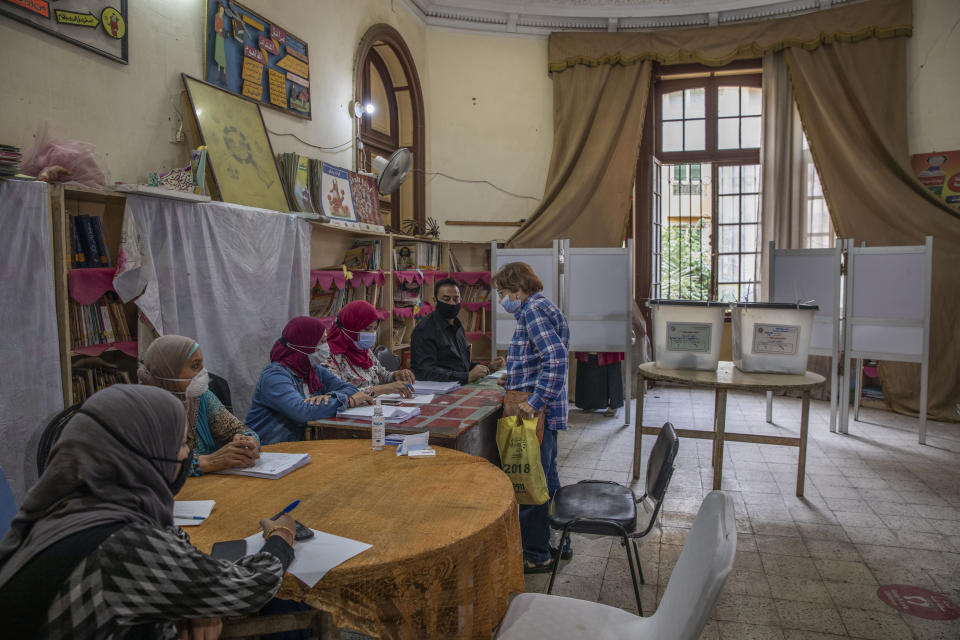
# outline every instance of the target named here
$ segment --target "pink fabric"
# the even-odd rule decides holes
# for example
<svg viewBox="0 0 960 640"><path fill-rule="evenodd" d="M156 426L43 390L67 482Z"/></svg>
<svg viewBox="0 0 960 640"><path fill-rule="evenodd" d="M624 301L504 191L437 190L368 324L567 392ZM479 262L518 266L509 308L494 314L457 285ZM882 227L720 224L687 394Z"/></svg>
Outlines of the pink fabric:
<svg viewBox="0 0 960 640"><path fill-rule="evenodd" d="M624 360L624 354L621 352L602 352L597 353L598 363L599 366L604 366L617 363ZM587 363L588 361L589 352L574 352L578 362Z"/></svg>
<svg viewBox="0 0 960 640"><path fill-rule="evenodd" d="M471 339L477 339L483 337L491 337L491 332L465 332L466 338Z"/></svg>
<svg viewBox="0 0 960 640"><path fill-rule="evenodd" d="M312 288L318 284L325 290L330 289L331 285L335 284L338 289L343 290L346 284L346 279L342 271L328 270L312 270L310 273L310 287Z"/></svg>
<svg viewBox="0 0 960 640"><path fill-rule="evenodd" d="M354 365L368 370L374 365L369 349L358 349L354 343L359 333L380 317L374 306L367 302L358 300L345 305L337 315L338 323L333 324L328 333L328 342L331 354L345 354L346 358Z"/></svg>
<svg viewBox="0 0 960 640"><path fill-rule="evenodd" d="M68 287L71 298L82 305L90 305L96 303L106 292L113 291L113 279L116 272L111 266L102 268L94 268L72 269L68 271Z"/></svg>
<svg viewBox="0 0 960 640"><path fill-rule="evenodd" d="M352 287L359 288L361 285L366 286L370 286L375 283L381 285L385 284L385 276L382 271L353 271L353 277L350 281Z"/></svg>
<svg viewBox="0 0 960 640"><path fill-rule="evenodd" d="M138 345L137 341L129 341L125 342L115 342L83 347L76 347L71 349L71 352L78 354L90 356L99 356L105 351L112 348L120 351L135 358L138 357Z"/></svg>
<svg viewBox="0 0 960 640"><path fill-rule="evenodd" d="M306 316L298 316L289 321L283 330L281 339L277 340L271 350L270 354L271 362L279 362L295 373L302 380L307 382L311 393L316 393L321 390L321 384L314 367L310 365L307 354L312 353L326 330L322 322L317 318ZM287 344L294 345L299 351L290 348Z"/></svg>
<svg viewBox="0 0 960 640"><path fill-rule="evenodd" d="M462 307L470 311L475 312L481 309L491 309L491 304L490 300L485 302L466 302L462 303Z"/></svg>
<svg viewBox="0 0 960 640"><path fill-rule="evenodd" d="M426 303L421 304L419 313L415 316L413 307L393 307L393 315L400 318L405 318L424 317L430 314L435 310L432 304Z"/></svg>
<svg viewBox="0 0 960 640"><path fill-rule="evenodd" d="M433 282L446 278L450 275L449 272L439 271L426 270L422 272L425 281Z"/></svg>
<svg viewBox="0 0 960 640"><path fill-rule="evenodd" d="M490 284L491 280L491 274L488 272L451 272L449 275L458 281L471 285L476 284L477 282L482 280L485 284Z"/></svg>
<svg viewBox="0 0 960 640"><path fill-rule="evenodd" d="M401 284L408 282L422 284L424 280L424 277L422 273L418 271L394 271L393 274Z"/></svg>

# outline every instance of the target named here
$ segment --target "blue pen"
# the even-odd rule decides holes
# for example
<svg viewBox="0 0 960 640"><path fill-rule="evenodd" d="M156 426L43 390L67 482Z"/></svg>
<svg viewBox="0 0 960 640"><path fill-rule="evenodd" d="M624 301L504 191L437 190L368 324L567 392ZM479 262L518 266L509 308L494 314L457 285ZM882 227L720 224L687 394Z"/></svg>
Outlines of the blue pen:
<svg viewBox="0 0 960 640"><path fill-rule="evenodd" d="M183 516L174 514L174 518L184 520L199 520L201 521L207 519L203 516Z"/></svg>
<svg viewBox="0 0 960 640"><path fill-rule="evenodd" d="M299 498L289 505L280 512L271 518L271 520L274 520L282 515L287 514L299 505L300 501Z"/></svg>

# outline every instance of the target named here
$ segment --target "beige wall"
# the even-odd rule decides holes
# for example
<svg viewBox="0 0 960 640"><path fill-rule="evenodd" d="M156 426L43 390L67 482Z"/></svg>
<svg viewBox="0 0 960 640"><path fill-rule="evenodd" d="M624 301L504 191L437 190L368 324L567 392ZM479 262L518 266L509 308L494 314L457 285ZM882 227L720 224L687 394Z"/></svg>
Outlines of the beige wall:
<svg viewBox="0 0 960 640"><path fill-rule="evenodd" d="M914 0L914 32L908 47L908 98L909 148L911 154L960 149L960 116L957 109L960 104L960 85L957 66L960 62L960 3L956 0Z"/></svg>
<svg viewBox="0 0 960 640"><path fill-rule="evenodd" d="M130 65L123 65L6 18L0 19L0 47L8 64L0 65L0 141L30 147L37 124L47 120L64 135L93 143L110 181L142 182L149 171L186 164L187 146L169 142L182 92L181 71L200 78L203 72L203 0L165 0L161 2L130 2ZM308 41L311 62L313 119L308 121L263 108L267 129L294 134L315 145L328 147L352 140L354 123L346 111L353 94L354 59L359 40L370 26L381 21L396 27L408 43L427 93L425 50L426 27L397 0L283 0L246 0L242 3ZM286 136L271 136L275 152L295 151L353 168L352 146L339 153L319 151Z"/></svg>
<svg viewBox="0 0 960 640"><path fill-rule="evenodd" d="M430 76L434 90L428 103L429 141L432 157L427 170L473 180L487 180L507 191L536 198L532 200L509 196L485 184L466 184L438 175L428 177L428 214L436 219L508 221L524 218L534 209L542 195L552 146L552 82L547 73L547 43L545 39L479 35L430 28L427 34ZM471 227L449 226L441 223L441 234L452 239L475 240L505 239L516 227Z"/></svg>

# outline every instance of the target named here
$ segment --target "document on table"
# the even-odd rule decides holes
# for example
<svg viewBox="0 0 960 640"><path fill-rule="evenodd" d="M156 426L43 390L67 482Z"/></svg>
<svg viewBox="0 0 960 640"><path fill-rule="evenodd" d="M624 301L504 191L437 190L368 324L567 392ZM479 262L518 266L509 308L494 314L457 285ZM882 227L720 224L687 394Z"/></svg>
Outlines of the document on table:
<svg viewBox="0 0 960 640"><path fill-rule="evenodd" d="M443 394L458 389L461 385L455 381L449 382L425 381L419 380L414 383L414 391L418 394L424 393Z"/></svg>
<svg viewBox="0 0 960 640"><path fill-rule="evenodd" d="M200 500L190 501L176 500L174 506L173 512L174 518L174 526L196 526L202 524L209 516L215 504L215 500Z"/></svg>
<svg viewBox="0 0 960 640"><path fill-rule="evenodd" d="M418 415L420 415L420 408L416 406L412 407L406 407L390 405L382 405L382 411L386 424L398 424ZM375 406L370 405L366 405L343 410L339 412L338 416L342 417L357 418L372 418Z"/></svg>
<svg viewBox="0 0 960 640"><path fill-rule="evenodd" d="M313 529L314 537L308 540L296 542L295 558L288 568L289 572L311 588L331 569L370 548L373 545L319 531ZM248 555L258 552L265 543L262 533L256 533L246 538Z"/></svg>
<svg viewBox="0 0 960 640"><path fill-rule="evenodd" d="M253 467L231 469L215 472L221 474L240 475L271 479L278 479L311 462L309 454L265 452L260 451L260 457Z"/></svg>
<svg viewBox="0 0 960 640"><path fill-rule="evenodd" d="M405 398L399 394L395 393L376 396L383 401L400 402L411 404L428 404L432 402L435 397L435 394L425 394L415 393L411 398Z"/></svg>

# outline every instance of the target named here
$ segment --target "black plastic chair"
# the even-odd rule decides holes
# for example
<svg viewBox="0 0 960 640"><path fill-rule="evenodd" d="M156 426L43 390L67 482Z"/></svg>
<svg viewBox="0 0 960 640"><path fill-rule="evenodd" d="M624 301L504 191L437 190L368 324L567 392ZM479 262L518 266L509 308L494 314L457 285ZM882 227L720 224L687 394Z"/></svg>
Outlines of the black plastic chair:
<svg viewBox="0 0 960 640"><path fill-rule="evenodd" d="M640 583L644 582L636 540L647 535L655 525L674 470L674 464L679 448L679 441L673 426L669 422L664 424L649 455L646 476L646 493L638 499L630 488L614 482L589 480L562 487L555 493L550 506L549 515L550 527L562 531L561 541L556 550L547 594L551 593L559 564L561 552L571 533L617 536L625 547L639 614L643 615L637 576ZM641 503L650 506L651 514L644 530L638 531L638 511L636 506Z"/></svg>
<svg viewBox="0 0 960 640"><path fill-rule="evenodd" d="M385 345L376 346L374 353L381 365L382 365L389 371L395 371L399 369L400 365L399 358Z"/></svg>
<svg viewBox="0 0 960 640"><path fill-rule="evenodd" d="M233 412L230 389L229 385L226 379L215 374L209 372L209 389L220 401L228 411Z"/></svg>
<svg viewBox="0 0 960 640"><path fill-rule="evenodd" d="M44 428L40 439L37 446L36 464L37 464L38 477L42 475L49 457L51 450L58 440L63 429L67 423L77 412L82 407L82 403L77 403L56 414Z"/></svg>

